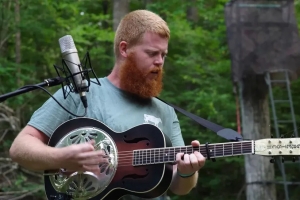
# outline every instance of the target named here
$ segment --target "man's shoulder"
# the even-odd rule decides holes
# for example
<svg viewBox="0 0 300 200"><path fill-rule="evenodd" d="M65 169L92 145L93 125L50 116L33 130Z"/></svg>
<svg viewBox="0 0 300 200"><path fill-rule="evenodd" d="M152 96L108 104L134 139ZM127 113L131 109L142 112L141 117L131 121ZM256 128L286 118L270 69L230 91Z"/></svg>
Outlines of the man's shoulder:
<svg viewBox="0 0 300 200"><path fill-rule="evenodd" d="M162 100L159 98L154 97L153 100L156 104L165 109L172 110L173 110L173 107L172 107L163 100Z"/></svg>

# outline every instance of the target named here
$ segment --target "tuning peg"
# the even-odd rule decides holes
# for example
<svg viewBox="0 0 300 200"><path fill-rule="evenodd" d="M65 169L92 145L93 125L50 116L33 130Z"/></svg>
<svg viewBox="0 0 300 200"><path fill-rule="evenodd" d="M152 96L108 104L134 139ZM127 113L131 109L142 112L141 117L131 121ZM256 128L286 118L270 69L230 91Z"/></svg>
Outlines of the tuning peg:
<svg viewBox="0 0 300 200"><path fill-rule="evenodd" d="M271 138L273 138L273 134L271 134Z"/></svg>
<svg viewBox="0 0 300 200"><path fill-rule="evenodd" d="M270 163L274 163L275 161L274 157L273 156L270 160Z"/></svg>
<svg viewBox="0 0 300 200"><path fill-rule="evenodd" d="M281 158L282 163L284 163L284 157Z"/></svg>

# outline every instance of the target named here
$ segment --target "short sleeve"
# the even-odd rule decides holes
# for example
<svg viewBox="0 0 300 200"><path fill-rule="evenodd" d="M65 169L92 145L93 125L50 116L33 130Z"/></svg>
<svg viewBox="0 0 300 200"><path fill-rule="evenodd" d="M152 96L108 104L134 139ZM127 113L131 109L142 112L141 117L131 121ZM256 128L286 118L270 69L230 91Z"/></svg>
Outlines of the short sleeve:
<svg viewBox="0 0 300 200"><path fill-rule="evenodd" d="M173 146L184 146L184 141L182 135L179 121L177 116L173 108L172 110L172 117L173 121L172 126L172 134L171 141Z"/></svg>
<svg viewBox="0 0 300 200"><path fill-rule="evenodd" d="M35 111L31 117L30 122L29 120L28 125L32 126L44 133L50 138L54 131L61 124L69 119L70 114L61 107L53 98L49 98L40 108ZM65 100L62 89L59 89L53 96L60 104L68 110L72 112L75 112L76 108L76 103L77 105L79 104L75 102L79 100L79 99L80 98L76 99L70 94Z"/></svg>

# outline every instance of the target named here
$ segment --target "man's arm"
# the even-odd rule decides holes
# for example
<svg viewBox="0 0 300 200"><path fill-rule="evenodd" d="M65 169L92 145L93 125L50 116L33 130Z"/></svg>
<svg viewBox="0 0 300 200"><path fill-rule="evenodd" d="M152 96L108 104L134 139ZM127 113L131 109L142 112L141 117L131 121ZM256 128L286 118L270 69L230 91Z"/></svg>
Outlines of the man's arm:
<svg viewBox="0 0 300 200"><path fill-rule="evenodd" d="M105 162L107 158L103 158L104 153L101 151L95 151L93 144L93 142L78 144L60 148L51 147L46 145L49 139L45 134L33 127L27 125L18 135L15 139L10 149L9 153L12 160L16 162L25 168L35 171L49 170L54 169L58 169L63 168L72 171L91 171L96 173L100 170L98 166L100 162Z"/></svg>
<svg viewBox="0 0 300 200"><path fill-rule="evenodd" d="M190 154L178 153L176 156L176 160L177 164L173 166L173 177L170 189L174 194L179 195L183 195L187 194L196 186L198 179L198 171L204 166L205 162L205 158L200 152L196 151ZM192 146L200 146L200 142L196 140L191 142Z"/></svg>
<svg viewBox="0 0 300 200"><path fill-rule="evenodd" d="M30 170L39 171L49 169L59 169L58 154L57 149L50 147L46 145L49 139L45 134L36 129L32 127L27 125L17 136L13 142L9 152L12 160L18 163L22 166Z"/></svg>
<svg viewBox="0 0 300 200"><path fill-rule="evenodd" d="M194 172L196 173L190 177L184 178L180 177L177 173L177 164L175 165L173 165L173 177L172 182L170 188L170 189L174 194L179 195L185 195L189 193L196 185L198 180L198 172Z"/></svg>

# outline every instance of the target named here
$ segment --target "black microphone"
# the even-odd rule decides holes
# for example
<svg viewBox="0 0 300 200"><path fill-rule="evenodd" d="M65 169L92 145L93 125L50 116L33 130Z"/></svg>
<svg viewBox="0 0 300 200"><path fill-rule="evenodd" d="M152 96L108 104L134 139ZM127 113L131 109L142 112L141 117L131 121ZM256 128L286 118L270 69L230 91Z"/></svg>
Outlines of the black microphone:
<svg viewBox="0 0 300 200"><path fill-rule="evenodd" d="M87 108L87 104L86 93L88 90L88 85L83 73L77 49L76 48L73 39L71 35L67 35L65 36L60 38L59 41L62 57L73 78L71 79L72 81L73 86L75 89L75 93L79 93L80 95L81 101L82 101L85 108Z"/></svg>

